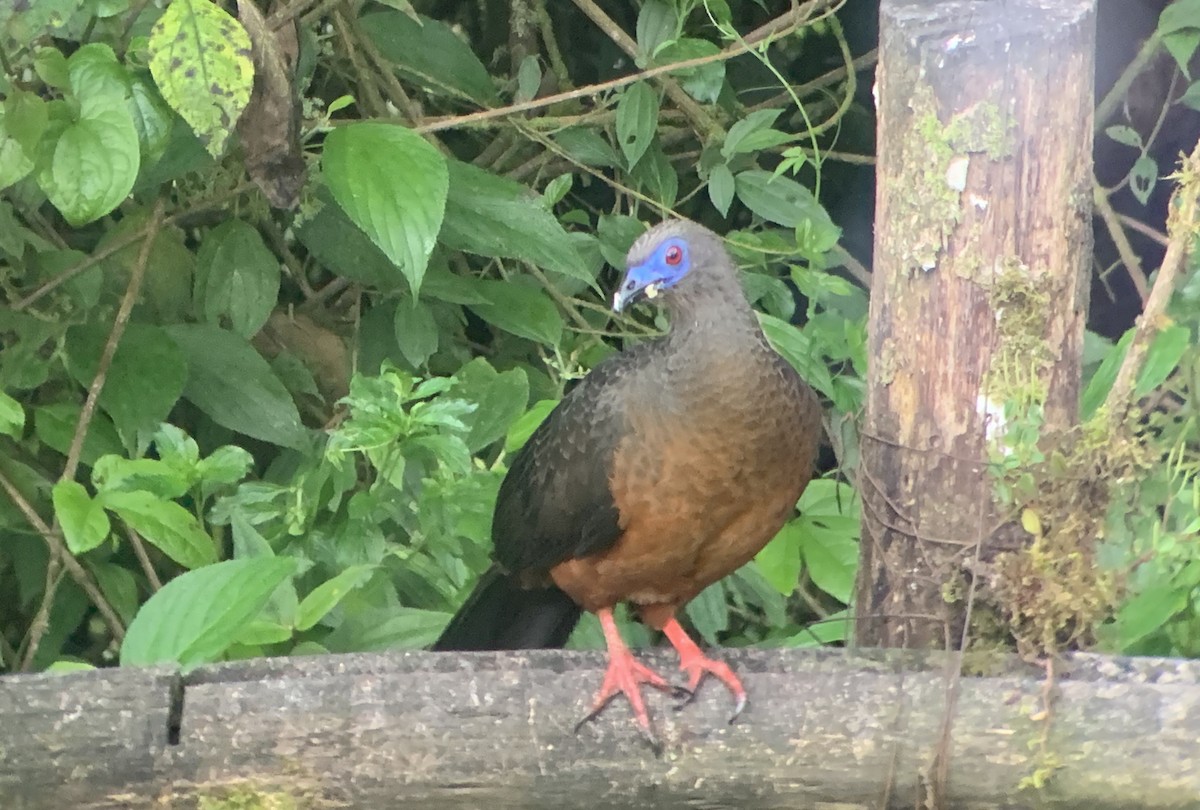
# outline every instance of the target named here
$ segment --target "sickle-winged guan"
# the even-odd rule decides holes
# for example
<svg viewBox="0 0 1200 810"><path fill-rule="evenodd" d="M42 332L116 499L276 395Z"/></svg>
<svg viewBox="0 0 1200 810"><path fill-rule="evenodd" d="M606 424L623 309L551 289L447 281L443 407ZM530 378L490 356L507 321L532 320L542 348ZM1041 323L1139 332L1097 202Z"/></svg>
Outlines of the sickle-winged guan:
<svg viewBox="0 0 1200 810"><path fill-rule="evenodd" d="M633 244L612 308L618 312L641 298L658 299L670 314L671 328L666 337L640 344L602 362L563 399L515 457L499 491L492 529L495 562L435 645L435 650L513 649L562 646L584 608L598 615L608 647L610 663L588 719L619 693L627 695L642 732L654 740L640 685L671 689L661 676L635 660L619 633L611 611L619 601L634 605L645 623L663 632L678 652L689 692L709 673L725 684L734 695L736 716L746 702L745 688L727 664L707 657L674 618L677 611L706 587L749 561L785 523L812 474L823 426L817 396L768 344L740 286L734 265L717 234L691 222L667 221L649 230Z"/></svg>

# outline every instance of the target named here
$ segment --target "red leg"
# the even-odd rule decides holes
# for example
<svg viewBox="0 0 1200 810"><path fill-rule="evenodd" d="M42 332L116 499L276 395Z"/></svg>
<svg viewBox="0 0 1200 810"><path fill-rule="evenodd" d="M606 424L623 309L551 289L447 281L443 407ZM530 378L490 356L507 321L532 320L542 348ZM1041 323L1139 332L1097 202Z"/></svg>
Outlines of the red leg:
<svg viewBox="0 0 1200 810"><path fill-rule="evenodd" d="M671 617L661 628L680 656L680 667L688 677L687 687L693 694L706 674L711 674L723 683L731 692L735 701L734 713L730 719L731 723L743 711L747 701L747 694L743 685L738 677L726 663L707 657L684 630L675 618Z"/></svg>
<svg viewBox="0 0 1200 810"><path fill-rule="evenodd" d="M629 700L635 717L642 732L657 750L658 746L640 688L642 683L667 691L678 691L654 671L637 661L621 637L610 609L596 611L606 639L609 657L609 665L600 689L588 714L577 724L576 729L597 716L616 695L623 693Z"/></svg>

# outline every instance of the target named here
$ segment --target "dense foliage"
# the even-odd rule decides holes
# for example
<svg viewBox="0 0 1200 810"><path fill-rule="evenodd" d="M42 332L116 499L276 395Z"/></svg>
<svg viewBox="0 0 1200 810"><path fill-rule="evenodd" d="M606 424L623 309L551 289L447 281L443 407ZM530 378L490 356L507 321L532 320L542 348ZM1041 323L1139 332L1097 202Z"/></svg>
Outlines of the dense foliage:
<svg viewBox="0 0 1200 810"><path fill-rule="evenodd" d="M872 54L855 51L830 2L642 0L604 11L591 2L281 2L274 8L196 0L42 0L0 7L3 107L0 122L0 485L0 664L7 669L176 661L187 665L244 656L390 649L428 644L487 564L491 508L506 462L570 385L606 354L665 328L649 311L614 320L605 293L643 224L675 211L727 233L769 338L826 400L834 454L786 527L752 564L700 594L686 618L709 643L817 644L844 640L858 546L854 429L863 393L867 271L846 252L830 211L870 204L840 196L855 168L871 164L870 94L859 83ZM1115 515L1109 564L1129 574L1133 596L1107 640L1111 648L1200 654L1196 384L1200 281L1193 272L1141 381L1156 405L1149 424L1164 459L1141 480L1127 516ZM1120 349L1094 339L1085 409L1094 408L1114 376ZM1184 20L1166 37L1182 66L1192 56L1200 9L1180 0ZM1124 125L1110 134L1146 152L1151 139ZM599 629L585 621L573 642L595 645ZM1141 160L1131 176L1140 190L1152 174Z"/></svg>

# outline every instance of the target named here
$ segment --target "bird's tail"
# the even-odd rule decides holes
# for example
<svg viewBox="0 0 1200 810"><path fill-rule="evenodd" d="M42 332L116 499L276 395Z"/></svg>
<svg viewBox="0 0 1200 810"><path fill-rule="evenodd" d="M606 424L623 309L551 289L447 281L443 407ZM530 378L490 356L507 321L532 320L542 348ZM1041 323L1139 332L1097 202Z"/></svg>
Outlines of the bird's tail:
<svg viewBox="0 0 1200 810"><path fill-rule="evenodd" d="M561 590L555 587L525 589L494 565L480 579L474 590L449 623L441 636L433 645L433 650L508 650L563 647L581 615L581 608Z"/></svg>

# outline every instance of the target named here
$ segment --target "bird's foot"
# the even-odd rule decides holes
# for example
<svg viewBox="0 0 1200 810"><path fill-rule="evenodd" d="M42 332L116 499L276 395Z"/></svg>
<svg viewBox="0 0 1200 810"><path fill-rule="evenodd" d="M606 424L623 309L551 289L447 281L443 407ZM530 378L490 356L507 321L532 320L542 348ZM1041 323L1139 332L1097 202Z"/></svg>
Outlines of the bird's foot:
<svg viewBox="0 0 1200 810"><path fill-rule="evenodd" d="M663 630L680 655L680 668L687 677L687 690L690 696L676 708L681 708L692 701L700 684L706 675L712 675L724 684L730 691L734 699L734 711L728 722L733 723L747 705L747 693L740 679L728 664L705 655L673 617L664 625Z"/></svg>
<svg viewBox="0 0 1200 810"><path fill-rule="evenodd" d="M661 753L661 746L656 737L641 691L643 684L671 693L676 697L690 697L690 691L671 684L655 671L637 661L629 650L612 652L604 679L589 711L575 726L576 732L588 722L596 718L618 694L624 694L629 701L635 718L643 735L655 750Z"/></svg>
<svg viewBox="0 0 1200 810"><path fill-rule="evenodd" d="M695 693L706 674L714 676L728 688L734 697L734 711L728 722L733 723L747 705L747 693L739 678L727 664L722 661L706 657L697 649L693 655L686 657L681 655L680 669L686 674L688 696L677 708L681 708L694 700Z"/></svg>

